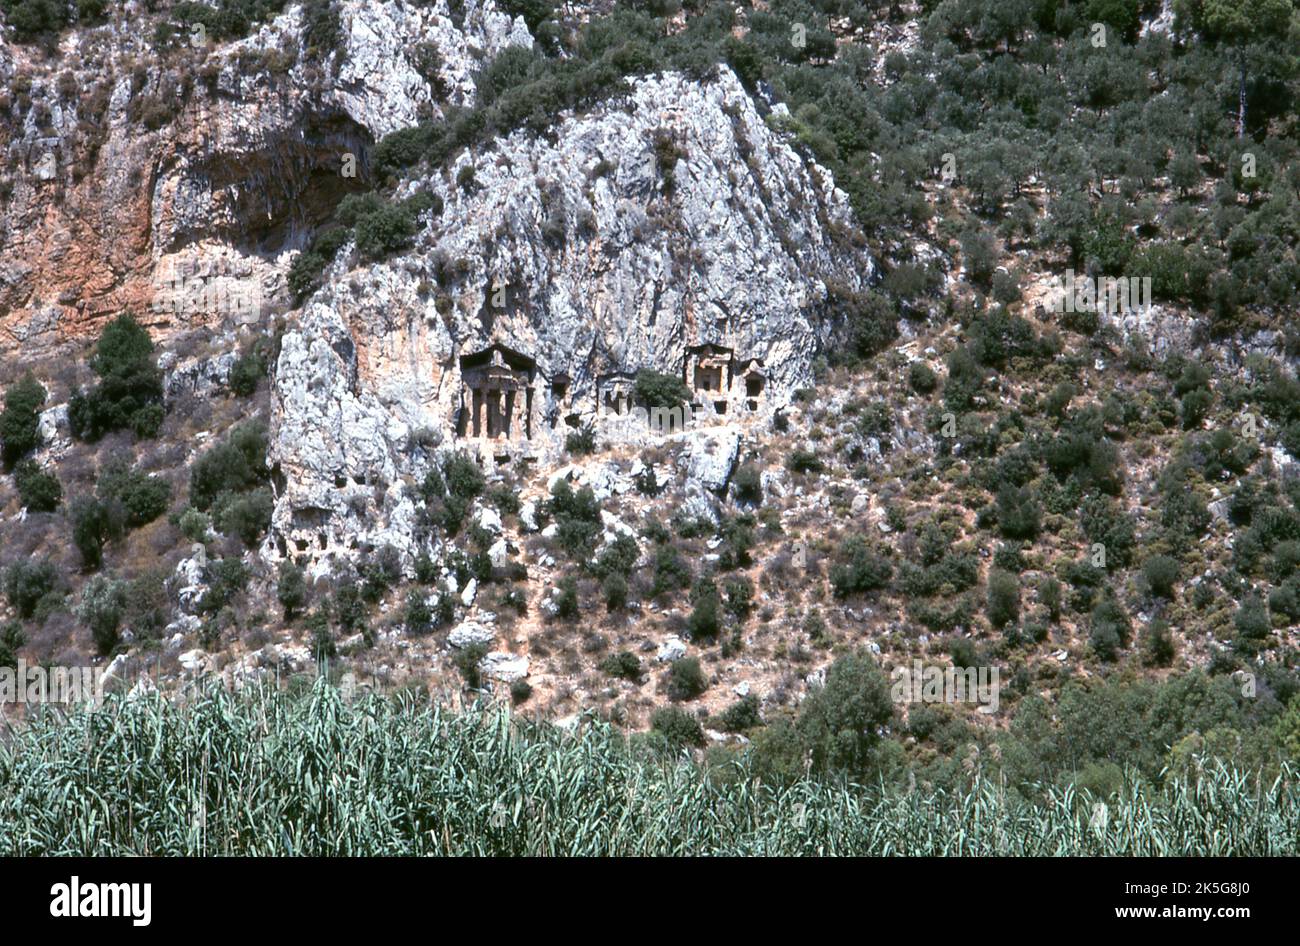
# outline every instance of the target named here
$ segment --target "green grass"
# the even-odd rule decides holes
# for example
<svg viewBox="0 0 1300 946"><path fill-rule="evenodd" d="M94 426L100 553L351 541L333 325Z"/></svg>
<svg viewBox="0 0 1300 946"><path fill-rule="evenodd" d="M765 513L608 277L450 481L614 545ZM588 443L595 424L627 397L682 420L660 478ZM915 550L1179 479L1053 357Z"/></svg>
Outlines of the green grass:
<svg viewBox="0 0 1300 946"><path fill-rule="evenodd" d="M1094 802L1069 790L1044 790L1041 803L1030 804L992 781L978 781L962 795L804 782L781 789L760 785L740 767L708 770L629 745L605 726L590 725L572 736L489 709L456 714L375 696L347 704L331 686L319 681L309 694L233 697L216 691L181 707L152 697L131 702L112 699L101 710L39 720L0 741L0 855L425 855L690 855L713 854L999 855L1295 855L1300 849L1300 806L1294 769L1269 786L1257 787L1245 776L1217 766L1192 784L1172 780L1162 792L1138 787L1108 803L1105 829L1093 827Z"/></svg>

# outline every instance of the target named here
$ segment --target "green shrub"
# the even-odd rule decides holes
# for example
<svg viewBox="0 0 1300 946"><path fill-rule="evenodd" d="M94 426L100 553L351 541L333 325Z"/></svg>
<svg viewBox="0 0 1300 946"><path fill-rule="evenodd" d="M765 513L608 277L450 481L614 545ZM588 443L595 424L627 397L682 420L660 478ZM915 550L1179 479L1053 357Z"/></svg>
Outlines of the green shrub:
<svg viewBox="0 0 1300 946"><path fill-rule="evenodd" d="M285 621L291 621L297 613L301 612L307 602L307 589L304 570L299 566L285 559L278 566L276 595L283 609Z"/></svg>
<svg viewBox="0 0 1300 946"><path fill-rule="evenodd" d="M602 661L600 665L602 672L614 677L634 681L639 681L643 672L642 664L639 658L631 652L625 650L615 654L611 654Z"/></svg>
<svg viewBox="0 0 1300 946"><path fill-rule="evenodd" d="M418 230L415 215L406 207L385 203L358 216L355 227L357 249L365 259L377 260L408 246Z"/></svg>
<svg viewBox="0 0 1300 946"><path fill-rule="evenodd" d="M569 453L576 456L586 456L592 454L596 448L596 438L594 428L590 425L583 425L582 427L567 434L565 441L565 450Z"/></svg>
<svg viewBox="0 0 1300 946"><path fill-rule="evenodd" d="M744 514L722 520L717 533L722 542L718 550L718 568L723 571L730 571L749 566L752 562L752 550L755 544L754 529L755 520L750 514Z"/></svg>
<svg viewBox="0 0 1300 946"><path fill-rule="evenodd" d="M26 644L26 636L19 621L12 620L0 624L0 668L17 669L18 651Z"/></svg>
<svg viewBox="0 0 1300 946"><path fill-rule="evenodd" d="M73 541L79 552L85 569L91 571L98 569L102 563L102 552L105 544L120 537L124 530L121 513L110 505L94 498L83 497L73 502L70 511Z"/></svg>
<svg viewBox="0 0 1300 946"><path fill-rule="evenodd" d="M5 390L5 406L0 415L0 454L7 469L40 445L39 416L47 396L46 390L29 372Z"/></svg>
<svg viewBox="0 0 1300 946"><path fill-rule="evenodd" d="M42 470L35 460L28 458L19 462L14 469L14 480L22 503L30 512L46 512L56 510L62 499L62 487L57 477Z"/></svg>
<svg viewBox="0 0 1300 946"><path fill-rule="evenodd" d="M693 575L689 566L676 549L668 545L662 545L655 550L654 575L650 596L656 597L672 590L678 590L689 587Z"/></svg>
<svg viewBox="0 0 1300 946"><path fill-rule="evenodd" d="M84 587L77 611L78 618L89 627L98 653L103 657L113 653L120 641L119 629L127 608L128 583L103 575L96 575Z"/></svg>
<svg viewBox="0 0 1300 946"><path fill-rule="evenodd" d="M237 359L231 368L228 381L231 392L240 397L248 397L255 393L260 380L267 374L267 366L265 360L260 353L254 351L246 354Z"/></svg>
<svg viewBox="0 0 1300 946"><path fill-rule="evenodd" d="M1131 624L1127 615L1114 599L1106 597L1092 610L1090 617L1090 645L1098 657L1105 661L1114 660L1122 648L1128 645L1131 632Z"/></svg>
<svg viewBox="0 0 1300 946"><path fill-rule="evenodd" d="M856 651L837 658L827 671L825 684L809 694L802 705L797 725L801 737L810 751L814 770L861 773L867 770L880 739L879 730L893 720L893 707L888 679L866 651Z"/></svg>
<svg viewBox="0 0 1300 946"><path fill-rule="evenodd" d="M430 633L434 626L434 615L423 593L416 590L412 590L407 593L405 601L403 615L403 622L409 634L420 636Z"/></svg>
<svg viewBox="0 0 1300 946"><path fill-rule="evenodd" d="M480 643L473 643L459 649L455 656L455 665L460 672L467 688L477 690L482 688L483 680L480 665L487 653L487 645Z"/></svg>
<svg viewBox="0 0 1300 946"><path fill-rule="evenodd" d="M821 473L825 468L823 463L816 453L801 447L797 447L789 453L785 464L792 472L805 474L814 473Z"/></svg>
<svg viewBox="0 0 1300 946"><path fill-rule="evenodd" d="M838 553L838 561L831 568L830 579L835 596L839 598L881 590L886 587L894 569L888 559L874 551L862 536L853 536L846 541Z"/></svg>
<svg viewBox="0 0 1300 946"><path fill-rule="evenodd" d="M153 521L165 512L170 501L171 487L167 481L157 476L148 475L131 467L130 462L123 458L115 458L107 463L100 471L97 479L96 490L99 501L108 504L115 504L121 509L119 517L126 529L134 529Z"/></svg>
<svg viewBox="0 0 1300 946"><path fill-rule="evenodd" d="M710 640L717 637L721 629L720 601L717 590L710 585L695 601L693 609L687 620L687 629L689 637L694 641Z"/></svg>
<svg viewBox="0 0 1300 946"><path fill-rule="evenodd" d="M202 543L208 540L211 523L210 518L204 513L187 505L176 517L176 524L183 535L193 542Z"/></svg>
<svg viewBox="0 0 1300 946"><path fill-rule="evenodd" d="M691 391L680 378L648 369L642 369L637 372L635 379L635 398L648 409L677 409L691 400Z"/></svg>
<svg viewBox="0 0 1300 946"><path fill-rule="evenodd" d="M98 385L90 392L74 391L69 402L69 422L73 435L79 439L94 442L110 431L130 429L140 438L155 437L164 419L162 374L153 357L153 344L146 330L128 313L123 313L104 329L91 362L92 369L100 379Z"/></svg>
<svg viewBox="0 0 1300 946"><path fill-rule="evenodd" d="M757 505L763 502L763 494L761 472L756 464L748 463L739 466L732 478L733 495L736 502Z"/></svg>
<svg viewBox="0 0 1300 946"><path fill-rule="evenodd" d="M247 589L249 578L248 570L238 558L232 556L209 561L205 566L203 572L203 581L208 586L198 604L198 612L205 614L215 614L232 603L235 599Z"/></svg>
<svg viewBox="0 0 1300 946"><path fill-rule="evenodd" d="M628 599L629 589L627 580L622 574L615 572L607 575L602 582L602 592L607 610L614 611L623 609L626 605Z"/></svg>
<svg viewBox="0 0 1300 946"><path fill-rule="evenodd" d="M594 574L602 577L616 574L625 578L630 576L640 556L640 551L636 541L632 536L620 533L602 550L593 567Z"/></svg>
<svg viewBox="0 0 1300 946"><path fill-rule="evenodd" d="M1041 510L1032 489L1025 487L1017 487L1006 484L999 489L996 496L998 525L1003 537L1018 539L1034 539L1040 530Z"/></svg>
<svg viewBox="0 0 1300 946"><path fill-rule="evenodd" d="M228 535L235 535L248 547L253 548L270 527L274 506L274 500L270 489L264 487L237 494L223 494L214 508L214 520L219 530Z"/></svg>
<svg viewBox="0 0 1300 946"><path fill-rule="evenodd" d="M762 725L762 721L759 711L759 699L751 693L746 695L726 709L719 719L719 726L724 732L741 733L748 731Z"/></svg>
<svg viewBox="0 0 1300 946"><path fill-rule="evenodd" d="M934 371L924 362L917 361L912 363L909 368L909 384L914 391L921 394L929 394L936 390L938 383L938 378Z"/></svg>
<svg viewBox="0 0 1300 946"><path fill-rule="evenodd" d="M1155 667L1166 667L1171 664L1175 655L1175 645L1167 622L1158 619L1151 622L1143 632L1139 643L1142 661L1145 665Z"/></svg>
<svg viewBox="0 0 1300 946"><path fill-rule="evenodd" d="M1019 583L1015 575L999 569L992 569L989 575L987 593L987 615L991 624L996 628L1000 628L1018 619L1020 610L1020 592Z"/></svg>
<svg viewBox="0 0 1300 946"><path fill-rule="evenodd" d="M270 478L266 463L267 442L265 426L258 421L249 421L234 427L223 442L211 448L194 462L190 478L190 502L197 510L206 511L212 508L222 494L235 494L257 489Z"/></svg>
<svg viewBox="0 0 1300 946"><path fill-rule="evenodd" d="M326 614L318 609L308 618L306 623L308 632L311 636L311 646L313 657L319 665L337 656L337 645Z"/></svg>
<svg viewBox="0 0 1300 946"><path fill-rule="evenodd" d="M1263 601L1258 595L1252 593L1242 600L1233 620L1239 638L1248 642L1258 642L1270 636L1272 628L1268 613Z"/></svg>
<svg viewBox="0 0 1300 946"><path fill-rule="evenodd" d="M755 590L753 584L748 577L742 576L736 578L728 579L724 585L725 605L727 612L737 620L743 622L752 611L754 606Z"/></svg>
<svg viewBox="0 0 1300 946"><path fill-rule="evenodd" d="M678 750L684 747L702 747L705 743L705 737L701 725L694 715L680 708L668 706L658 709L651 715L651 729L665 738L671 749Z"/></svg>
<svg viewBox="0 0 1300 946"><path fill-rule="evenodd" d="M591 554L602 531L599 503L589 486L575 492L566 480L561 479L554 485L547 508L557 527L556 540L565 553L575 560L586 560Z"/></svg>
<svg viewBox="0 0 1300 946"><path fill-rule="evenodd" d="M667 684L667 692L670 699L676 701L690 700L702 694L708 687L708 680L698 660L694 658L683 657L676 660L670 665Z"/></svg>
<svg viewBox="0 0 1300 946"><path fill-rule="evenodd" d="M1156 555L1147 559L1143 565L1143 574L1152 593L1159 597L1168 598L1173 598L1174 585L1178 578L1179 570L1178 562L1169 556L1161 555Z"/></svg>
<svg viewBox="0 0 1300 946"><path fill-rule="evenodd" d="M62 596L62 578L56 565L47 558L33 561L18 561L7 567L4 573L4 591L6 598L21 618L30 619L36 612L42 601L52 595Z"/></svg>
<svg viewBox="0 0 1300 946"><path fill-rule="evenodd" d="M555 596L556 616L564 620L576 620L580 615L580 606L576 580L571 576L566 576L557 582L557 593Z"/></svg>

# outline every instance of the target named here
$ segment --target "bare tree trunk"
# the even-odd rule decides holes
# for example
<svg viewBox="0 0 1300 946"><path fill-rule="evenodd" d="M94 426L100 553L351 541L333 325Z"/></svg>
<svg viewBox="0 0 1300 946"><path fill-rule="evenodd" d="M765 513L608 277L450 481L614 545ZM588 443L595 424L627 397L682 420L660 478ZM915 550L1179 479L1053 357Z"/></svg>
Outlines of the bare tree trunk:
<svg viewBox="0 0 1300 946"><path fill-rule="evenodd" d="M1247 79L1245 53L1239 52L1239 94L1237 128L1237 138L1241 140L1244 136L1246 119L1247 105L1246 80Z"/></svg>

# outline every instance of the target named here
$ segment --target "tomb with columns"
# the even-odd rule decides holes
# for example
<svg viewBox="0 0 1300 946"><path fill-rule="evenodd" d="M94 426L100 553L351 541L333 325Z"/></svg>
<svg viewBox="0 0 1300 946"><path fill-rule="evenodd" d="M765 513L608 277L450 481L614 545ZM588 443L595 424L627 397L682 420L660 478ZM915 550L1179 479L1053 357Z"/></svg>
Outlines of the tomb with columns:
<svg viewBox="0 0 1300 946"><path fill-rule="evenodd" d="M534 359L500 345L494 345L485 350L461 357L460 364L463 390L457 425L458 436L495 439L530 439L533 435L534 387L537 371Z"/></svg>
<svg viewBox="0 0 1300 946"><path fill-rule="evenodd" d="M528 441L551 442L566 429L580 427L591 415L614 422L630 418L640 405L636 397L636 373L629 371L613 371L596 377L595 402L574 397L574 380L564 369L544 374L532 357L498 343L460 358L461 393L454 421L457 436L494 442L494 456L512 456L505 444L520 445ZM766 409L767 372L762 358L736 358L731 348L715 343L700 343L687 348L683 372L693 400L686 417L696 416L706 424L734 415L752 414ZM690 421L670 421L656 429L664 433L676 432Z"/></svg>

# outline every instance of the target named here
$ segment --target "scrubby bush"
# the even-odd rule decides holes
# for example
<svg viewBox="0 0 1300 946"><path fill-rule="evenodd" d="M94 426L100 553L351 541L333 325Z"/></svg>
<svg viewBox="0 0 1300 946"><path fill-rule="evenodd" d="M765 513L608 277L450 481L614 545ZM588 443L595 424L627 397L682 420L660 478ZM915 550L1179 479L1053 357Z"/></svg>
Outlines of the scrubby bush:
<svg viewBox="0 0 1300 946"><path fill-rule="evenodd" d="M160 477L146 474L132 467L129 461L120 457L112 460L101 469L97 478L96 493L101 502L121 507L118 517L126 529L137 528L155 520L165 512L171 496L171 485Z"/></svg>
<svg viewBox="0 0 1300 946"><path fill-rule="evenodd" d="M61 597L62 579L57 566L47 558L33 561L18 561L7 567L4 573L4 593L10 604L23 619L29 619L34 615L42 601L52 595Z"/></svg>
<svg viewBox="0 0 1300 946"><path fill-rule="evenodd" d="M417 590L412 590L407 593L404 604L403 621L408 634L420 636L430 633L434 626L434 615L424 594Z"/></svg>
<svg viewBox="0 0 1300 946"><path fill-rule="evenodd" d="M322 610L318 609L309 616L306 623L313 657L318 664L323 664L337 655L337 645L329 622L328 615Z"/></svg>
<svg viewBox="0 0 1300 946"><path fill-rule="evenodd" d="M763 493L760 469L754 464L748 463L739 466L733 476L732 481L733 496L736 502L757 505L763 501Z"/></svg>
<svg viewBox="0 0 1300 946"><path fill-rule="evenodd" d="M680 708L668 706L660 708L653 713L651 719L651 729L662 736L672 750L678 750L684 747L702 747L706 741L701 725L694 715Z"/></svg>
<svg viewBox="0 0 1300 946"><path fill-rule="evenodd" d="M248 492L224 496L214 509L216 526L223 533L236 536L248 547L253 548L270 527L274 505L273 497L269 488L259 488Z"/></svg>
<svg viewBox="0 0 1300 946"><path fill-rule="evenodd" d="M1233 620L1239 640L1251 643L1260 641L1268 637L1272 629L1267 609L1259 595L1252 593L1242 600Z"/></svg>
<svg viewBox="0 0 1300 946"><path fill-rule="evenodd" d="M56 476L42 470L35 460L28 458L19 462L14 469L14 480L23 506L32 512L46 512L56 510L62 499L62 487Z"/></svg>
<svg viewBox="0 0 1300 946"><path fill-rule="evenodd" d="M696 596L693 608L687 620L687 633L693 641L711 640L717 637L721 629L721 611L719 598L716 588L710 584Z"/></svg>
<svg viewBox="0 0 1300 946"><path fill-rule="evenodd" d="M605 673L611 676L632 681L639 681L643 673L642 664L639 658L631 652L625 650L608 656L601 662L600 669Z"/></svg>
<svg viewBox="0 0 1300 946"><path fill-rule="evenodd" d="M156 436L164 418L162 376L153 356L153 344L146 330L128 313L124 313L107 326L101 336L90 364L100 381L92 391L74 391L69 402L69 422L73 435L79 439L93 442L112 430L130 429L141 438Z"/></svg>
<svg viewBox="0 0 1300 946"><path fill-rule="evenodd" d="M616 573L607 574L602 583L602 592L607 610L612 611L620 610L626 606L629 592L627 579L622 574Z"/></svg>
<svg viewBox="0 0 1300 946"><path fill-rule="evenodd" d="M255 393L260 380L266 375L267 369L265 360L260 353L253 351L243 355L235 361L231 368L228 381L231 392L240 397L248 397Z"/></svg>
<svg viewBox="0 0 1300 946"><path fill-rule="evenodd" d="M472 643L456 651L454 662L461 674L466 687L473 690L481 689L483 681L480 665L487 653L487 645L480 643Z"/></svg>
<svg viewBox="0 0 1300 946"><path fill-rule="evenodd" d="M844 543L837 556L837 562L831 567L830 578L834 594L839 598L876 591L886 587L894 569L889 560L877 552L861 536L852 536Z"/></svg>
<svg viewBox="0 0 1300 946"><path fill-rule="evenodd" d="M385 202L359 215L356 220L355 229L357 249L366 259L377 260L406 247L417 232L417 220L409 207Z"/></svg>
<svg viewBox="0 0 1300 946"><path fill-rule="evenodd" d="M921 394L929 394L936 390L938 383L937 375L926 363L917 361L911 364L909 368L909 384L914 391Z"/></svg>
<svg viewBox="0 0 1300 946"><path fill-rule="evenodd" d="M78 618L89 627L98 653L103 656L109 656L120 643L120 626L127 608L127 583L104 575L96 575L85 585L77 611Z"/></svg>
<svg viewBox="0 0 1300 946"><path fill-rule="evenodd" d="M304 570L293 562L286 560L281 562L278 568L276 592L277 598L283 609L285 621L290 621L303 609L307 602L307 589Z"/></svg>
<svg viewBox="0 0 1300 946"><path fill-rule="evenodd" d="M8 469L39 446L41 441L39 426L40 409L44 405L47 395L45 388L29 373L8 387L5 392L5 406L0 415L0 455Z"/></svg>
<svg viewBox="0 0 1300 946"><path fill-rule="evenodd" d="M600 507L591 488L585 486L575 492L566 480L560 479L553 488L547 508L557 527L556 540L562 549L574 560L584 560L589 557L602 531Z"/></svg>
<svg viewBox="0 0 1300 946"><path fill-rule="evenodd" d="M675 701L683 701L692 699L703 693L708 687L708 680L697 658L682 657L674 661L669 668L667 684L667 691L669 698Z"/></svg>
<svg viewBox="0 0 1300 946"><path fill-rule="evenodd" d="M566 576L557 583L557 592L554 599L557 617L568 621L576 620L580 615L580 605L576 579L571 576Z"/></svg>
<svg viewBox="0 0 1300 946"><path fill-rule="evenodd" d="M565 450L575 456L586 456L592 454L596 448L596 438L594 428L588 424L566 435L565 444Z"/></svg>
<svg viewBox="0 0 1300 946"><path fill-rule="evenodd" d="M209 511L223 494L234 494L256 489L270 478L266 463L267 442L265 425L253 420L237 426L231 430L224 442L211 448L194 462L190 478L190 503L201 511Z"/></svg>
<svg viewBox="0 0 1300 946"><path fill-rule="evenodd" d="M1171 664L1175 655L1175 644L1167 622L1158 619L1151 622L1142 633L1139 643L1142 661L1145 665L1155 667L1165 667Z"/></svg>
<svg viewBox="0 0 1300 946"><path fill-rule="evenodd" d="M995 628L1001 628L1019 618L1020 606L1020 594L1019 583L1015 575L1000 569L992 569L989 575L987 593L987 615L990 622Z"/></svg>
<svg viewBox="0 0 1300 946"><path fill-rule="evenodd" d="M1105 597L1092 611L1090 617L1090 644L1099 658L1106 661L1114 660L1122 648L1128 645L1131 632L1131 623L1127 615L1117 601L1110 597Z"/></svg>
<svg viewBox="0 0 1300 946"><path fill-rule="evenodd" d="M1146 560L1143 565L1143 574L1152 593L1158 597L1172 598L1174 585L1178 577L1179 569L1177 561L1169 556L1161 555L1154 555Z"/></svg>
<svg viewBox="0 0 1300 946"><path fill-rule="evenodd" d="M642 369L637 372L635 379L635 398L648 409L679 409L691 399L691 391L680 378L648 369Z"/></svg>
<svg viewBox="0 0 1300 946"><path fill-rule="evenodd" d="M762 725L762 721L759 711L759 699L751 693L742 697L723 712L719 718L718 725L723 732L742 733Z"/></svg>
<svg viewBox="0 0 1300 946"><path fill-rule="evenodd" d="M669 591L683 589L690 586L692 578L692 570L676 549L669 545L662 545L656 549L654 561L654 574L650 596L656 597Z"/></svg>
<svg viewBox="0 0 1300 946"><path fill-rule="evenodd" d="M997 495L997 518L999 529L1004 537L1018 539L1031 539L1037 536L1040 527L1041 511L1033 490L1027 487L1016 487L1008 484L999 489Z"/></svg>
<svg viewBox="0 0 1300 946"><path fill-rule="evenodd" d="M823 472L825 468L823 463L816 453L801 447L796 447L789 454L786 461L787 468L796 473L806 474Z"/></svg>
<svg viewBox="0 0 1300 946"><path fill-rule="evenodd" d="M458 533L474 499L482 493L486 486L486 478L476 462L467 455L460 453L451 453L443 458L441 468L435 466L428 471L420 489L420 494L425 504L426 513L434 524L441 526L450 536Z"/></svg>
<svg viewBox="0 0 1300 946"><path fill-rule="evenodd" d="M74 501L70 510L73 542L80 554L84 569L91 571L98 569L102 563L103 548L105 544L121 536L124 530L120 512L114 509L112 505L91 497L83 497Z"/></svg>
<svg viewBox="0 0 1300 946"><path fill-rule="evenodd" d="M755 590L753 584L748 577L742 576L729 579L724 583L724 602L726 610L735 619L742 622L749 616L754 606Z"/></svg>
<svg viewBox="0 0 1300 946"><path fill-rule="evenodd" d="M797 724L798 732L810 752L814 770L865 773L880 739L880 729L894 718L888 678L866 651L856 651L837 658L827 671L825 684L808 695L802 706Z"/></svg>
<svg viewBox="0 0 1300 946"><path fill-rule="evenodd" d="M26 636L20 622L12 620L0 624L0 668L16 669L19 650L26 644Z"/></svg>

